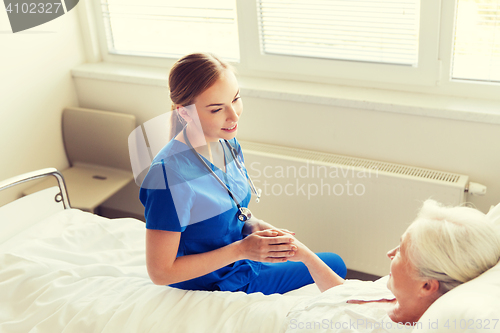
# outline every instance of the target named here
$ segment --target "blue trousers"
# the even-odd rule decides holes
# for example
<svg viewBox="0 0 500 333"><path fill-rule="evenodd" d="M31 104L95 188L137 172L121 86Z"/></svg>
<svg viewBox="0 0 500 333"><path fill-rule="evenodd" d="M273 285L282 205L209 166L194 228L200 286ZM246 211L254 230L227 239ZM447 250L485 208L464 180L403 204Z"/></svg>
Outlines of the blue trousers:
<svg viewBox="0 0 500 333"><path fill-rule="evenodd" d="M282 294L314 282L306 266L301 262L296 262L289 261L281 263L262 263L262 267L258 277L253 280L248 284L237 290L249 293L261 292L266 295L277 293ZM347 271L345 264L341 257L337 254L326 252L317 254L327 265L341 277L345 278Z"/></svg>

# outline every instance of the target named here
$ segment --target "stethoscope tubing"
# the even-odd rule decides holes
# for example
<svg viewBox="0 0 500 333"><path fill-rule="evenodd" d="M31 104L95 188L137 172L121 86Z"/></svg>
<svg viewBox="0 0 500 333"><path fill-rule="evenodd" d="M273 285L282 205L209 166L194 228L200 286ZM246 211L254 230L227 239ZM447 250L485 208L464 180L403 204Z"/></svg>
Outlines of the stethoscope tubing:
<svg viewBox="0 0 500 333"><path fill-rule="evenodd" d="M240 211L243 209L235 198L230 190L226 185L208 165L194 148L188 139L186 131L187 125L183 129L183 135L186 143L190 149L215 178L228 192L228 193L237 206ZM260 199L260 195L256 189L250 177L247 173L243 173L243 167L238 160L234 152L234 148L231 146L227 140L224 140L230 151L233 158L244 177L249 181L252 191L256 194L257 198L257 203Z"/></svg>
<svg viewBox="0 0 500 333"><path fill-rule="evenodd" d="M244 164L242 161L240 164L239 158L236 156L234 147L232 147L228 141L224 139L225 142L231 153L233 158L244 177L247 178L247 179L250 184L251 189L252 191L256 196L256 202L258 203L260 200L260 191L257 190L251 178L248 174L248 172L243 172L244 168Z"/></svg>

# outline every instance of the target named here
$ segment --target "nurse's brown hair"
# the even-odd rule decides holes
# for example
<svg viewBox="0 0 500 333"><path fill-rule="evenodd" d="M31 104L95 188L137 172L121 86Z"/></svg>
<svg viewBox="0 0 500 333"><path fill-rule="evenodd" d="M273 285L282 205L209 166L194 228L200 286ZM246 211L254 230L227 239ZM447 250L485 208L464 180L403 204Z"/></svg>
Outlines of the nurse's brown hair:
<svg viewBox="0 0 500 333"><path fill-rule="evenodd" d="M188 106L195 103L195 98L215 83L219 78L224 70L228 69L233 70L230 64L220 59L216 56L210 53L194 53L185 56L178 60L173 66L170 71L169 80L170 98L172 102L171 126L170 139L176 136L182 129L184 125L181 120L176 109L176 105Z"/></svg>

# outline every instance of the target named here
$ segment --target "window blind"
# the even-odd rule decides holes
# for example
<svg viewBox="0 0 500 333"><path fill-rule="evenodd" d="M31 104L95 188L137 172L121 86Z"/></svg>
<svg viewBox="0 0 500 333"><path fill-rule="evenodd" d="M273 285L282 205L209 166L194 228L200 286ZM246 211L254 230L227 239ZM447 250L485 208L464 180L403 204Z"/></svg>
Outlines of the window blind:
<svg viewBox="0 0 500 333"><path fill-rule="evenodd" d="M257 0L258 5L261 51L265 54L271 54L370 62L398 64L416 66L418 61L418 48L420 0Z"/></svg>
<svg viewBox="0 0 500 333"><path fill-rule="evenodd" d="M109 53L115 54L169 57L177 58L189 53L202 51L214 53L230 61L239 61L239 50L235 0L185 0L181 1L171 0L102 0L101 5Z"/></svg>
<svg viewBox="0 0 500 333"><path fill-rule="evenodd" d="M457 13L455 31L452 72L452 78L457 79L493 82L500 82L500 0L458 0L457 5Z"/></svg>

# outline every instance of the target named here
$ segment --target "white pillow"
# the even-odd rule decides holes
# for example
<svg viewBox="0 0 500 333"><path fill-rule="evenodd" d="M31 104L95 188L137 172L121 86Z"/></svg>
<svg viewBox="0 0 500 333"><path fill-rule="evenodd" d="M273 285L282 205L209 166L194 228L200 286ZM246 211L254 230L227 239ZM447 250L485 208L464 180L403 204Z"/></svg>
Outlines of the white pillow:
<svg viewBox="0 0 500 333"><path fill-rule="evenodd" d="M416 331L420 332L437 333L486 332L500 332L500 263L478 277L450 291L441 297L433 304L429 308L420 319Z"/></svg>
<svg viewBox="0 0 500 333"><path fill-rule="evenodd" d="M500 332L500 262L498 264L478 277L450 291L434 302L420 319L415 331L422 333L457 333L466 332L470 333L475 332ZM500 203L496 207L492 208L487 215L496 225L500 227Z"/></svg>

